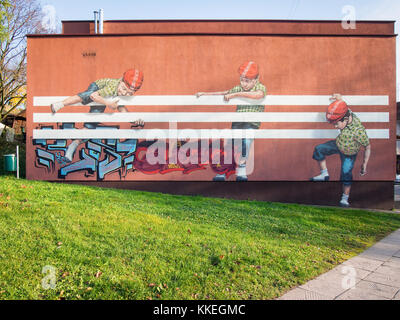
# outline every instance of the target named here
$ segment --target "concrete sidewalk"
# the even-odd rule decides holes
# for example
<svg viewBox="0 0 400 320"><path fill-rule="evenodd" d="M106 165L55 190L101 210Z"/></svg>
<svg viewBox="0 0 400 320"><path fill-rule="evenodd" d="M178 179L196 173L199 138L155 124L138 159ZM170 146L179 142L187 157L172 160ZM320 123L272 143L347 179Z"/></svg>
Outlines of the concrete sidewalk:
<svg viewBox="0 0 400 320"><path fill-rule="evenodd" d="M400 228L359 255L347 261L328 272L290 291L277 300L400 300Z"/></svg>

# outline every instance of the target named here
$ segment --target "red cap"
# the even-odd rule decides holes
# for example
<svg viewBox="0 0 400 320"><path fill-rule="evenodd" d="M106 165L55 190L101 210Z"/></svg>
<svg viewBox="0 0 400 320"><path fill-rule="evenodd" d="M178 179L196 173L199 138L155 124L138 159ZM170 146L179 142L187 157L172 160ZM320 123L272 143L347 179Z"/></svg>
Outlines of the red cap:
<svg viewBox="0 0 400 320"><path fill-rule="evenodd" d="M326 113L326 118L329 122L334 123L335 123L342 119L346 114L348 110L348 107L346 103L342 100L336 100L328 106L328 109Z"/></svg>
<svg viewBox="0 0 400 320"><path fill-rule="evenodd" d="M258 65L254 62L252 61L248 61L244 63L239 67L239 75L245 77L249 79L254 79L258 76L259 72Z"/></svg>
<svg viewBox="0 0 400 320"><path fill-rule="evenodd" d="M136 89L140 88L140 87L142 84L144 77L142 72L137 69L130 69L126 71L123 76L123 80L128 87L133 90Z"/></svg>

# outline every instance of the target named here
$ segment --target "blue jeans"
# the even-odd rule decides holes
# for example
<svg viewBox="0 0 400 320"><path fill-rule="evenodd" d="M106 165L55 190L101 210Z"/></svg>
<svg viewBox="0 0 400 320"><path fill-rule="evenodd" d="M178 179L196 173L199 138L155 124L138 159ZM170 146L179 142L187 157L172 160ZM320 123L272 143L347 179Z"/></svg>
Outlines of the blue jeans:
<svg viewBox="0 0 400 320"><path fill-rule="evenodd" d="M336 140L332 140L325 143L316 146L313 155L313 159L320 161L325 160L325 157L331 155L336 154L340 154L341 164L341 174L340 179L345 186L351 186L353 178L352 171L356 160L357 154L349 156L342 153L338 148L336 144Z"/></svg>
<svg viewBox="0 0 400 320"><path fill-rule="evenodd" d="M82 99L82 104L84 105L88 104L93 101L90 97L91 94L99 90L99 88L95 82L92 82L89 86L87 90L81 93L76 94Z"/></svg>
<svg viewBox="0 0 400 320"><path fill-rule="evenodd" d="M104 106L90 106L90 110L89 113L104 113L104 111L106 107ZM89 129L96 129L99 125L101 123L96 122L92 122L90 123L84 123L84 127L88 128Z"/></svg>
<svg viewBox="0 0 400 320"><path fill-rule="evenodd" d="M246 161L248 159L251 145L253 143L254 139L252 138L242 138L242 159L243 157ZM242 130L249 129L257 129L259 128L251 123L245 122L233 122L232 125L232 129L244 129Z"/></svg>

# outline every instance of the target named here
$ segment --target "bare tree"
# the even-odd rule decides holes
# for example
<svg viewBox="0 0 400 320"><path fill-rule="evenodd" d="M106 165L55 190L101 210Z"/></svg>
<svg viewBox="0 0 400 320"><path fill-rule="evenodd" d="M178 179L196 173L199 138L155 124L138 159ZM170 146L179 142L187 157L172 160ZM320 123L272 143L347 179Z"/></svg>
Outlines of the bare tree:
<svg viewBox="0 0 400 320"><path fill-rule="evenodd" d="M27 34L40 33L46 32L43 27L41 22L43 17L41 5L38 0L7 0L9 4L3 8L5 13L1 22L6 35L1 39L0 54L0 123L4 120L6 116L16 108L25 104L26 98L26 58L27 54L26 37Z"/></svg>

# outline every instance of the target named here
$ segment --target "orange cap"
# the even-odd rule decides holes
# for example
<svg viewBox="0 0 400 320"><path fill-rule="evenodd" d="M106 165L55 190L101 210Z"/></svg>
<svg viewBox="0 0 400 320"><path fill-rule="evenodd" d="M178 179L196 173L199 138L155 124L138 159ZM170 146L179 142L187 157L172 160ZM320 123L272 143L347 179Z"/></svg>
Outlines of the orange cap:
<svg viewBox="0 0 400 320"><path fill-rule="evenodd" d="M248 61L244 63L239 67L239 75L245 77L249 79L254 79L258 76L259 72L258 65L253 61Z"/></svg>
<svg viewBox="0 0 400 320"><path fill-rule="evenodd" d="M328 109L326 113L326 118L329 122L334 123L335 123L341 119L345 116L348 110L348 107L346 103L342 100L336 100L328 106Z"/></svg>
<svg viewBox="0 0 400 320"><path fill-rule="evenodd" d="M123 80L128 87L133 90L136 89L140 88L140 87L142 84L144 77L142 72L137 69L129 69L124 73L123 78Z"/></svg>

